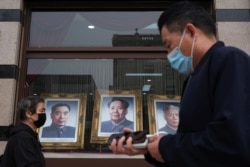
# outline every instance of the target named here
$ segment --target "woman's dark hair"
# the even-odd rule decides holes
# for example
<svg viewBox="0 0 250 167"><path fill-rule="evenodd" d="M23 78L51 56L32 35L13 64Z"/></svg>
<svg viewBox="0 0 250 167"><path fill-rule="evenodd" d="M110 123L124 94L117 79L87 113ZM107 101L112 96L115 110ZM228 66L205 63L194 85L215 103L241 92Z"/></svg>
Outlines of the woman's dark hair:
<svg viewBox="0 0 250 167"><path fill-rule="evenodd" d="M190 23L194 25L208 35L212 35L216 36L216 26L212 16L210 15L208 11L201 7L195 5L188 1L181 1L177 3L176 3L168 8L168 9L161 14L158 20L158 28L161 33L162 26L163 28L164 24L168 29L171 32L180 32L182 33L186 24Z"/></svg>
<svg viewBox="0 0 250 167"><path fill-rule="evenodd" d="M30 111L33 115L36 112L37 104L41 102L45 103L44 102L44 99L38 96L29 96L23 99L18 103L18 107L17 111L19 115L20 120L25 120L27 118L26 115L26 111Z"/></svg>

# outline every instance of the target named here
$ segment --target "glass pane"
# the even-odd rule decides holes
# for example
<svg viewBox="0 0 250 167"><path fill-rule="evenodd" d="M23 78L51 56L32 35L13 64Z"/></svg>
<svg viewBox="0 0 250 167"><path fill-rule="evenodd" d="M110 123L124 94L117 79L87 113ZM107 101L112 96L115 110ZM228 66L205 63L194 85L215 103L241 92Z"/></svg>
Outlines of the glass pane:
<svg viewBox="0 0 250 167"><path fill-rule="evenodd" d="M144 116L143 123L144 129L148 129L148 122L147 117L148 113L147 108L147 95L150 94L164 95L168 94L175 95L181 95L182 84L185 78L174 71L170 67L166 59L28 59L28 68L26 78L26 87L25 91L26 95L31 95L35 94L40 95L45 93L54 94L79 94L83 93L87 94L85 126L84 141L84 151L99 152L103 152L110 151L107 146L103 145L101 149L99 144L90 143L91 130L92 126L92 119L94 111L95 97L95 91L98 89L110 91L113 90L140 90L142 99L143 115Z"/></svg>
<svg viewBox="0 0 250 167"><path fill-rule="evenodd" d="M123 12L115 11L111 12L106 11L100 12L82 12L32 12L29 44L30 47L104 47L127 46L161 46L162 44L158 29L156 23L161 12L157 11L131 11Z"/></svg>
<svg viewBox="0 0 250 167"><path fill-rule="evenodd" d="M181 75L174 71L170 67L166 59L29 59L28 64L27 80L26 81L30 87L30 94L39 94L44 92L55 93L78 93L83 92L94 93L94 89L113 90L113 89L120 90L129 90L142 89L144 85L150 85L150 93L158 94L162 95L167 94L181 95L181 88L180 84L182 80L180 79Z"/></svg>

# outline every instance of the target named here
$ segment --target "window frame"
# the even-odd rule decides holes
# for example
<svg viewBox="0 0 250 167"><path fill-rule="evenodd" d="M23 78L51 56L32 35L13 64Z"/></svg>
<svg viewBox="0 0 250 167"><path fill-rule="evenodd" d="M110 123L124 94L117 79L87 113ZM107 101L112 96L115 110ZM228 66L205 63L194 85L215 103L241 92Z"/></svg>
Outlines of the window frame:
<svg viewBox="0 0 250 167"><path fill-rule="evenodd" d="M29 27L31 19L31 13L34 11L73 11L77 10L90 11L146 11L162 11L169 5L173 3L173 1L135 1L131 2L123 1L119 2L115 1L101 2L99 1L83 2L79 0L72 1L70 0L66 1L66 0L61 1L57 0L39 0L33 1L25 0L24 3L22 38L20 65L20 71L18 87L19 87L18 94L18 100L22 99L25 95L23 89L25 86L25 78L27 74L27 67L29 59L118 59L127 59L131 58L140 59L166 59L166 51L164 47L157 47L153 46L149 47L105 47L43 47L29 47L28 44ZM193 1L205 7L212 12L212 8L213 4L212 0L205 1Z"/></svg>

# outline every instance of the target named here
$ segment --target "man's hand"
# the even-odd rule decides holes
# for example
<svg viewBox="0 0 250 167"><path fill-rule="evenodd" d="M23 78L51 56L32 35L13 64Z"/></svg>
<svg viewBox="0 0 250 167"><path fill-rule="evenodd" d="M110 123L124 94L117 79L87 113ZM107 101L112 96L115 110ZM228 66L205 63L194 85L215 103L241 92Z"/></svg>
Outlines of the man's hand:
<svg viewBox="0 0 250 167"><path fill-rule="evenodd" d="M113 141L112 141L110 146L109 147L112 151L113 153L118 154L125 154L131 156L135 155L146 154L148 152L146 148L144 149L137 149L133 148L132 143L132 139L130 136L126 141L126 145L123 144L124 140L125 142L125 138L124 136L119 139L120 140L113 139ZM132 130L127 128L124 128L123 131L126 132L132 132Z"/></svg>
<svg viewBox="0 0 250 167"><path fill-rule="evenodd" d="M156 160L164 163L165 162L162 157L159 151L159 143L160 139L164 136L160 135L159 136L157 135L150 137L149 142L147 147L149 152L152 157L156 159Z"/></svg>

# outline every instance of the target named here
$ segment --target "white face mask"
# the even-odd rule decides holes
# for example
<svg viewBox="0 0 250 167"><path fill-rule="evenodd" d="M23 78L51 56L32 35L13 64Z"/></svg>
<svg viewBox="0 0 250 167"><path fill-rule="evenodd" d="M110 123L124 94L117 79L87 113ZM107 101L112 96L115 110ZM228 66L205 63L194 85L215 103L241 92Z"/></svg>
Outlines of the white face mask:
<svg viewBox="0 0 250 167"><path fill-rule="evenodd" d="M192 66L193 60L193 53L194 43L194 39L193 39L191 51L191 55L189 56L185 56L180 49L182 43L186 30L186 28L183 33L180 41L179 46L178 46L171 51L167 56L168 59L170 63L172 68L178 71L179 73L184 74L190 74L193 70L193 64Z"/></svg>

